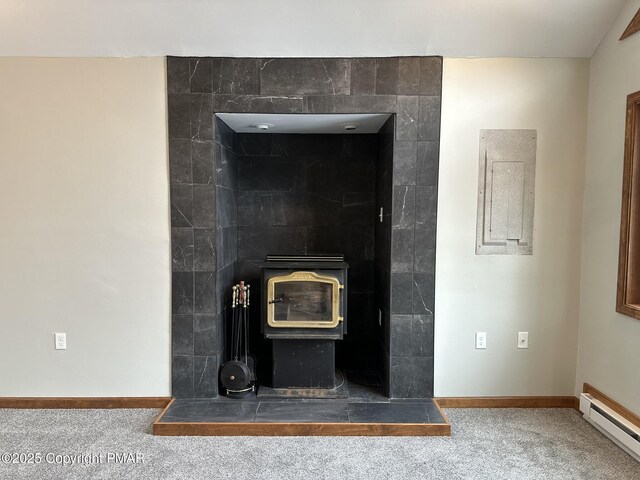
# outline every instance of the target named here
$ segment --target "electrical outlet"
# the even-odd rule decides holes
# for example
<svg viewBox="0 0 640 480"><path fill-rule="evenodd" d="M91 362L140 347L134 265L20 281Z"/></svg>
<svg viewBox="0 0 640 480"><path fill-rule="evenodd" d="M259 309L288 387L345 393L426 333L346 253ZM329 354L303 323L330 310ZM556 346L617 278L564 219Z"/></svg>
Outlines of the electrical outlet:
<svg viewBox="0 0 640 480"><path fill-rule="evenodd" d="M517 345L519 349L527 349L528 347L528 332L518 332L518 345Z"/></svg>
<svg viewBox="0 0 640 480"><path fill-rule="evenodd" d="M476 338L475 336L476 344L476 349L486 349L486 344L487 336L486 332L476 332Z"/></svg>
<svg viewBox="0 0 640 480"><path fill-rule="evenodd" d="M56 350L66 350L67 347L66 342L66 333L54 333L54 337L55 347Z"/></svg>

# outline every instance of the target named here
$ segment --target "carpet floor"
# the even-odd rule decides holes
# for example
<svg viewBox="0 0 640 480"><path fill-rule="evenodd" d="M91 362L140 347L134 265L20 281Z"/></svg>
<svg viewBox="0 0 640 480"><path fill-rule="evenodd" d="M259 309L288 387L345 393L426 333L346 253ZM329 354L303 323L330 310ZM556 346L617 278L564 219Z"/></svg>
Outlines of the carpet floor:
<svg viewBox="0 0 640 480"><path fill-rule="evenodd" d="M581 418L577 412L567 409L446 409L452 424L452 437L156 437L151 435L151 424L158 410L15 410L0 410L0 479L7 479L268 479L558 479L640 479L640 464L621 450Z"/></svg>

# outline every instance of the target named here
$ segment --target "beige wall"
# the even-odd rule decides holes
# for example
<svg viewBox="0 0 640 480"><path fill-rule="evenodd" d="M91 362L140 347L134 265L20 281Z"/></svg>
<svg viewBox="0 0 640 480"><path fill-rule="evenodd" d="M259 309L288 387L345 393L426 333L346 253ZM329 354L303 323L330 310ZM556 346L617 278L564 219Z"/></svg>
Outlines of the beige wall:
<svg viewBox="0 0 640 480"><path fill-rule="evenodd" d="M583 382L590 383L634 411L640 414L640 321L615 313L619 235L624 146L625 108L627 94L640 90L640 33L619 43L619 37L640 7L640 0L631 0L625 7L593 57L591 67L589 109L588 144L585 187L581 291L579 348L576 393L581 391Z"/></svg>
<svg viewBox="0 0 640 480"><path fill-rule="evenodd" d="M583 380L594 384L627 405L640 411L640 323L614 313L625 100L627 94L640 89L640 35L619 43L616 39L640 3L632 0L598 51L591 66L588 155L584 204L584 227L581 231L589 65L588 60L550 59L445 59L444 78L436 292L435 395L569 395L580 389ZM20 59L0 58L0 176L4 181L0 194L0 286L0 321L6 339L0 352L0 375L0 396L50 396L168 395L170 391L170 275L168 186L166 142L165 68L163 59ZM538 128L538 144L533 256L478 256L474 255L478 164L478 130L482 128ZM68 351L53 350L53 331L68 333ZM516 331L530 331L530 349L516 350ZM488 332L488 350L474 350L475 331ZM578 319L580 305L580 345L577 380L575 376Z"/></svg>
<svg viewBox="0 0 640 480"><path fill-rule="evenodd" d="M0 231L0 322L3 340L0 352L0 396L88 396L167 395L170 391L170 286L169 223L164 59L23 59L1 58L0 63ZM68 350L54 351L53 331L67 332Z"/></svg>
<svg viewBox="0 0 640 480"><path fill-rule="evenodd" d="M570 395L574 394L577 342L580 265L580 241L585 151L589 61L576 59L445 59L444 68L438 216L435 343L435 396L527 395ZM475 256L479 129L538 129L533 256ZM487 350L474 349L475 331L487 331ZM529 331L529 349L516 349L518 331Z"/></svg>

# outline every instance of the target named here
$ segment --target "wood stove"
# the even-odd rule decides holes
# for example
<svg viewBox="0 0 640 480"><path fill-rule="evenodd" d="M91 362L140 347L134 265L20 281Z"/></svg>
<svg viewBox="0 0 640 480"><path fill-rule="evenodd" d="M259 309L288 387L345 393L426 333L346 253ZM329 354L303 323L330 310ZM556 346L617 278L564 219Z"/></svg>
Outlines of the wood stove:
<svg viewBox="0 0 640 480"><path fill-rule="evenodd" d="M342 339L347 332L347 276L348 266L342 255L269 255L261 266L263 290L262 309L262 331L266 339L272 340L272 388L335 388L335 341Z"/></svg>

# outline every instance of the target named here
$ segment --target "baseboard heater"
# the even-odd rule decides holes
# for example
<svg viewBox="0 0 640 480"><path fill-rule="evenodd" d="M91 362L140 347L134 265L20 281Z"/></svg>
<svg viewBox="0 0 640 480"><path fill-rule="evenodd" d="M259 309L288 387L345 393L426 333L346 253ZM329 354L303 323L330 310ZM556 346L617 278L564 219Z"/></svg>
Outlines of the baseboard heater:
<svg viewBox="0 0 640 480"><path fill-rule="evenodd" d="M587 393L582 393L580 397L580 409L585 419L613 441L637 460L640 461L640 429L636 426L610 408Z"/></svg>

